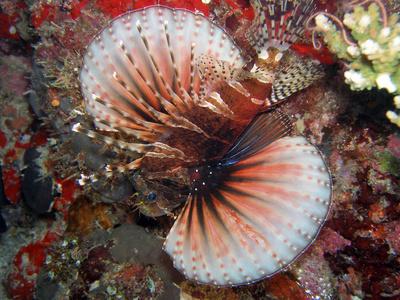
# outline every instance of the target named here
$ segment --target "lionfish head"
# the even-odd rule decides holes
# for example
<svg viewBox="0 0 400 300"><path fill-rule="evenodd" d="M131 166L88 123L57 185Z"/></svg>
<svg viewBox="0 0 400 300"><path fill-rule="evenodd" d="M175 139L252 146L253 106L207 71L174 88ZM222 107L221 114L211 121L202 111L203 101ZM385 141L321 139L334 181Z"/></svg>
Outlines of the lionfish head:
<svg viewBox="0 0 400 300"><path fill-rule="evenodd" d="M147 216L156 217L164 215L169 213L183 202L187 200L190 192L190 185L188 171L186 168L180 168L179 170L175 170L166 174L158 174L157 177L151 176L146 176L137 171L133 176L134 187L136 191L135 196L135 202L141 213Z"/></svg>
<svg viewBox="0 0 400 300"><path fill-rule="evenodd" d="M319 61L304 60L298 59L294 62L287 56L293 56L289 50L289 47L300 40L305 30L305 24L309 16L315 11L316 7L313 0L297 0L293 1L283 0L252 0L251 2L255 12L255 16L250 29L247 33L246 36L250 43L257 52L258 55L252 71L256 73L274 73L274 83L271 98L271 103L275 104L286 99L292 94L299 90L303 89L322 77L324 73Z"/></svg>
<svg viewBox="0 0 400 300"><path fill-rule="evenodd" d="M157 216L167 213L184 201L184 206L165 242L164 249L172 258L175 266L188 278L201 283L220 285L234 285L248 283L273 275L290 265L315 239L327 215L330 206L331 190L330 174L318 150L303 137L291 137L291 127L286 117L275 112L260 113L271 105L270 100L280 101L306 84L301 78L306 68L309 73L316 73L313 63L281 64L279 56L299 34L302 22L295 18L305 10L295 1L267 1L264 7L261 1L253 1L257 16L248 36L259 54L258 67L249 72L242 69L245 63L237 46L225 31L200 14L161 6L154 6L125 14L115 19L97 35L88 47L80 77L88 114L98 130L123 132L124 139L116 139L78 125L73 129L137 155L127 164L109 168L105 175L121 172L131 174L135 183L137 204L143 214ZM311 8L312 1L303 0L299 2ZM284 24L277 29L274 24Z"/></svg>

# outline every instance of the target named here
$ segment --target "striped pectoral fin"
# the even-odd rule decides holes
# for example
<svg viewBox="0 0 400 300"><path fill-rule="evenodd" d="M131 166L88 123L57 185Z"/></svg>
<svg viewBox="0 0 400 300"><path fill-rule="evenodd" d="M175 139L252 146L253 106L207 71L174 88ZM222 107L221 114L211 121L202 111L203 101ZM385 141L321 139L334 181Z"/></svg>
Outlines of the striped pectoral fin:
<svg viewBox="0 0 400 300"><path fill-rule="evenodd" d="M315 82L323 77L325 73L322 66L318 61L308 60L299 60L294 63L287 64L280 67L276 75L274 83L272 88L272 92L271 99L273 103L276 103L284 100L294 93L298 91L306 88Z"/></svg>
<svg viewBox="0 0 400 300"><path fill-rule="evenodd" d="M196 65L201 77L200 85L198 97L195 98L196 104L202 107L206 107L215 113L220 114L232 119L236 118L235 114L231 109L226 101L226 95L221 94L221 87L229 85L230 90L239 93L245 97L249 97L250 92L244 88L240 81L255 77L255 75L238 68L231 66L228 62L217 59L211 55L207 55L201 54L196 60Z"/></svg>
<svg viewBox="0 0 400 300"><path fill-rule="evenodd" d="M220 165L227 165L235 163L267 146L269 144L281 138L290 135L293 129L287 117L281 113L273 111L269 113L264 113L257 116L248 127L245 132L241 135L235 145L232 147L221 161Z"/></svg>
<svg viewBox="0 0 400 300"><path fill-rule="evenodd" d="M84 60L84 65L79 76L90 114L96 115L100 105L96 102L98 98L107 106L112 106L147 121L159 121L160 117L157 113L167 113L171 115L184 115L193 105L191 97L198 92L200 82L194 60L203 53L225 61L239 68L244 65L244 61L232 39L226 34L224 30L211 22L205 16L180 9L174 10L164 6L152 6L144 9L130 12L113 20L96 36L88 47Z"/></svg>
<svg viewBox="0 0 400 300"><path fill-rule="evenodd" d="M268 3L261 3L265 1L255 0L252 0L251 3L254 9L255 15L252 25L247 34L247 37L251 44L259 54L270 47L274 47L283 51L288 49L292 43L295 43L303 33L305 29L304 25L307 19L315 10L315 5L313 0L287 1L288 0L274 1L266 1Z"/></svg>
<svg viewBox="0 0 400 300"><path fill-rule="evenodd" d="M248 155L242 151L231 151L219 167L204 170L191 196L168 236L163 248L173 257L175 266L189 278L204 283L219 285L231 285L249 283L274 274L291 264L315 239L329 211L331 198L331 181L330 174L318 150L302 137L286 137L273 141L264 138L266 146L255 152L250 147L259 147L258 141L247 147ZM240 140L239 144L251 140L245 137ZM241 153L233 158L230 164L231 153ZM249 129L249 134L254 135L256 131ZM269 135L271 131L267 130L262 134ZM237 149L246 149L240 144Z"/></svg>

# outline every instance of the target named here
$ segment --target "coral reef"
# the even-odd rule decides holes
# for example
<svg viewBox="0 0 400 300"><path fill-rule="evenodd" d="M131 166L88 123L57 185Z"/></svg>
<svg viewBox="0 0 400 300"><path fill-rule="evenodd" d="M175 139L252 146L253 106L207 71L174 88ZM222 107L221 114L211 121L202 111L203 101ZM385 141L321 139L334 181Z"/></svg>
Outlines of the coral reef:
<svg viewBox="0 0 400 300"><path fill-rule="evenodd" d="M0 60L0 152L5 194L12 204L3 207L1 212L9 228L0 237L0 277L6 279L0 289L0 299L43 299L68 297L78 299L129 299L142 298L165 299L166 291L174 295L173 299L366 299L396 298L400 295L399 266L400 257L399 184L400 142L398 127L385 118L386 105L393 97L375 89L356 92L344 84L340 65L327 66L327 76L317 84L297 93L277 109L289 116L298 131L318 146L329 165L334 181L334 197L330 215L319 237L297 262L289 267L285 272L251 285L220 289L196 284L183 278L162 255L161 246L174 221L174 216L165 216L154 219L138 214L132 202L130 185L121 177L112 184L108 181L100 182L96 188L80 187L76 181L80 172L119 160L130 159L114 149L73 135L70 130L71 120L81 120L83 108L76 77L81 67L81 57L93 34L112 18L130 9L152 4L156 1L119 1L111 6L109 1L24 1L1 1ZM228 31L242 48L247 48L243 34L254 14L248 1L175 1L157 1L162 4L200 10ZM35 212L23 200L21 193L21 173L25 165L23 160L26 150L42 148L48 154L35 162L53 179L52 204L49 212ZM382 26L382 10L374 4L370 10L375 12L375 24ZM347 46L342 49L345 60L352 62ZM392 14L399 10L396 1L391 1ZM308 48L302 43L301 54L310 55ZM336 30L340 44L345 43L341 32ZM368 14L369 10L360 6L358 13ZM373 65L366 70L377 75ZM376 77L369 83L377 86ZM364 53L363 63L369 61ZM395 75L390 80L395 84Z"/></svg>
<svg viewBox="0 0 400 300"><path fill-rule="evenodd" d="M381 89L387 89L388 92L395 95L393 99L396 109L400 109L400 24L397 11L389 16L384 4L381 0L373 1L353 1L345 5L345 9L353 10L344 14L343 21L334 15L324 12L319 12L310 17L307 26L309 30L313 31L313 35L317 32L322 34L324 42L327 44L330 51L346 62L345 80L353 90L357 90L370 89L374 87ZM389 110L386 114L390 121L400 126L400 117L393 111ZM315 27L310 27L311 20L315 20ZM362 7L368 2L373 2L366 8ZM351 36L348 36L346 28L350 31ZM315 47L319 47L314 41Z"/></svg>
<svg viewBox="0 0 400 300"><path fill-rule="evenodd" d="M320 292L325 289L327 298L340 296L345 298L350 296L365 299L372 299L390 295L398 295L399 285L394 279L398 262L397 254L392 253L393 246L392 231L398 215L399 176L383 168L386 164L388 151L392 160L395 156L391 153L397 153L398 148L397 139L390 133L396 130L396 126L390 125L383 115L373 121L369 109L360 100L371 96L371 102L383 96L379 93L371 95L370 92L354 93L339 83L340 77L336 76L334 83L311 87L305 92L296 96L285 104L281 109L292 114L300 131L314 140L327 157L334 180L334 202L330 216L317 241L295 265L293 271L302 283L309 286L308 293L315 299ZM315 280L315 276L324 273L323 280ZM379 266L380 270L378 275L373 269ZM296 270L300 265L301 271Z"/></svg>

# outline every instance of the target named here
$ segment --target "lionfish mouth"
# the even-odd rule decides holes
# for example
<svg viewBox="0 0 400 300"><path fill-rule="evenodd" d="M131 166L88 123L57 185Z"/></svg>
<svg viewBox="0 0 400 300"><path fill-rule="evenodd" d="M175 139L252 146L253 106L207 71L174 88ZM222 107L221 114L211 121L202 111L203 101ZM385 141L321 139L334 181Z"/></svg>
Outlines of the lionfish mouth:
<svg viewBox="0 0 400 300"><path fill-rule="evenodd" d="M88 47L80 77L87 113L93 120L98 130L123 132L129 139L115 139L80 125L74 126L74 130L129 151L138 153L140 157L124 165L113 166L106 174L138 170L135 176L137 192L143 195L144 213L156 216L167 213L186 199L185 205L164 243L164 250L172 257L175 267L188 278L201 283L223 286L250 283L275 274L290 265L316 238L329 212L332 191L330 174L319 151L303 137L292 137L290 124L286 117L275 112L260 113L321 76L321 70L315 62L305 61L284 64L276 54L272 67L267 60L269 48L273 47L282 52L302 33L300 28L305 20L293 20L297 16L313 12L312 0L304 0L284 6L269 0L268 9L262 9L260 1L252 1L257 15L248 35L251 43L258 53L260 63L249 72L242 70L245 63L240 50L224 30L200 14L181 9L173 9L163 6L153 6L127 13L113 20L96 36ZM170 188L162 184L169 181L182 183L182 187ZM190 191L190 198L182 197L182 190ZM271 9L279 6L278 15L271 15Z"/></svg>

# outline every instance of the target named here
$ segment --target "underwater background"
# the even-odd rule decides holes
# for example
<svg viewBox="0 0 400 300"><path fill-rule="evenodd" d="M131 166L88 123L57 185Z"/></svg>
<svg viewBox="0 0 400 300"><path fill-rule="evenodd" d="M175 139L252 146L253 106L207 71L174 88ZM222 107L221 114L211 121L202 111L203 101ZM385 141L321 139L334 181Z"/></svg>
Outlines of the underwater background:
<svg viewBox="0 0 400 300"><path fill-rule="evenodd" d="M299 56L319 60L324 66L324 76L311 86L294 94L273 109L287 116L294 125L296 134L304 136L321 151L331 172L333 183L332 205L328 217L315 242L287 269L271 277L249 285L217 288L188 281L174 268L170 259L162 249L163 242L181 208L169 215L153 218L140 214L132 203L133 185L129 178L121 176L111 185L94 184L81 186L78 181L80 173L97 172L107 163L132 160L131 156L83 135L71 132L72 125L83 120L82 112L84 108L78 77L86 47L96 33L112 19L125 12L155 4L201 12L225 30L243 50L252 53L244 35L254 17L254 11L248 0L182 1L120 0L38 0L0 0L0 148L2 183L0 187L0 261L0 299L387 299L398 299L400 292L400 129L387 112L398 114L395 97L397 91L387 84L362 85L346 74L350 68L361 74L370 74L380 69L379 62L372 63L373 67L365 71L357 60L340 53L341 40L325 39L326 45L317 51L312 44L314 38L322 45L324 41L324 34L315 37L308 30L300 41L289 48ZM385 16L368 7L373 3L388 16L398 14L400 7L397 1L358 1L315 1L318 11L327 12L343 21L344 13L370 13L379 31ZM384 57L394 64L393 86L400 77L398 55ZM388 22L394 31L398 28L397 22ZM379 41L390 45L390 39ZM370 66L365 59L361 63Z"/></svg>

